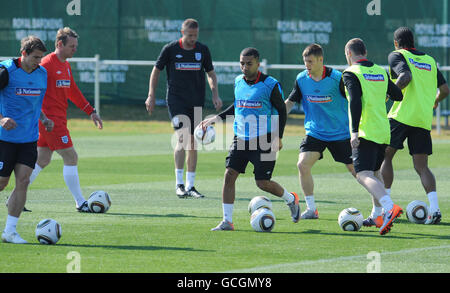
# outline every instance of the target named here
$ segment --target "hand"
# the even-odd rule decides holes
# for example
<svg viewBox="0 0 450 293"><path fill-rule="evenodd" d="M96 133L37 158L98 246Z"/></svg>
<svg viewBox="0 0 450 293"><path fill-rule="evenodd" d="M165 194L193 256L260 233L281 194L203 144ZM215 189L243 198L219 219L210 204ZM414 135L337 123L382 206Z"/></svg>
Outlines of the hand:
<svg viewBox="0 0 450 293"><path fill-rule="evenodd" d="M14 119L7 117L3 117L0 121L0 125L6 130L11 130L17 127L17 123L14 120Z"/></svg>
<svg viewBox="0 0 450 293"><path fill-rule="evenodd" d="M275 151L276 152L281 150L283 146L282 139L278 137L272 141L271 150L271 151Z"/></svg>
<svg viewBox="0 0 450 293"><path fill-rule="evenodd" d="M214 106L216 110L217 111L221 109L223 105L223 103L221 99L219 98L221 97L215 96L217 97L213 97L212 101Z"/></svg>
<svg viewBox="0 0 450 293"><path fill-rule="evenodd" d="M151 114L152 116L152 113L155 107L155 99L149 96L146 100L145 103L146 109L150 116Z"/></svg>
<svg viewBox="0 0 450 293"><path fill-rule="evenodd" d="M359 146L360 142L358 135L358 132L353 133L352 131L351 136L351 141L350 141L352 149L353 148L357 148Z"/></svg>
<svg viewBox="0 0 450 293"><path fill-rule="evenodd" d="M97 113L92 113L90 116L93 121L96 127L97 125L98 129L102 129L103 127L102 121L100 117Z"/></svg>
<svg viewBox="0 0 450 293"><path fill-rule="evenodd" d="M50 132L52 131L54 127L54 123L51 119L45 118L45 119L41 121L44 126L46 130L46 131Z"/></svg>
<svg viewBox="0 0 450 293"><path fill-rule="evenodd" d="M202 128L205 129L209 126L217 122L218 118L217 114L216 116L209 118L206 119L201 122L200 123L201 126L202 124Z"/></svg>

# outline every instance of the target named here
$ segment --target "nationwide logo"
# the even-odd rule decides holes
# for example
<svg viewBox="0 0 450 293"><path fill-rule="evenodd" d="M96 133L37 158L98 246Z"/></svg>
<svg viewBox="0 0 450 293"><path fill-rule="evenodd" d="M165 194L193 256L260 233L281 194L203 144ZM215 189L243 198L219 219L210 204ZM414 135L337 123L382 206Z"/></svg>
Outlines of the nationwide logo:
<svg viewBox="0 0 450 293"><path fill-rule="evenodd" d="M15 88L15 94L21 96L40 96L42 91L41 89L33 88Z"/></svg>
<svg viewBox="0 0 450 293"><path fill-rule="evenodd" d="M330 96L311 95L310 95L305 95L306 98L309 102L314 103L325 103L332 102L332 97Z"/></svg>
<svg viewBox="0 0 450 293"><path fill-rule="evenodd" d="M421 70L424 70L431 71L431 65L426 63L422 63L418 62L411 58L408 58L411 64L415 66L417 68Z"/></svg>
<svg viewBox="0 0 450 293"><path fill-rule="evenodd" d="M383 81L385 80L383 75L381 74L363 74L364 78L369 81Z"/></svg>
<svg viewBox="0 0 450 293"><path fill-rule="evenodd" d="M260 101L253 101L241 100L237 100L236 103L236 107L239 108L248 108L255 109L262 108L262 102Z"/></svg>
<svg viewBox="0 0 450 293"><path fill-rule="evenodd" d="M196 71L201 69L201 63L175 63L175 66L176 70L191 70Z"/></svg>
<svg viewBox="0 0 450 293"><path fill-rule="evenodd" d="M70 80L56 80L56 87L61 88L70 88L70 84L71 84Z"/></svg>

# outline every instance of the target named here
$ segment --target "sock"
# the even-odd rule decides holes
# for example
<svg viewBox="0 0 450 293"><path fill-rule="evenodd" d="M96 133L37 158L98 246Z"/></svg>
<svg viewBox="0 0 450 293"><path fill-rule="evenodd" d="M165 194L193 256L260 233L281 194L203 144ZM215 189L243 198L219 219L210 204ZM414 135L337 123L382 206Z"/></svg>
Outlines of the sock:
<svg viewBox="0 0 450 293"><path fill-rule="evenodd" d="M79 181L78 171L77 166L68 166L64 165L63 170L63 174L64 180L67 186L72 194L73 197L76 202L77 207L81 206L85 201L84 197L83 197Z"/></svg>
<svg viewBox="0 0 450 293"><path fill-rule="evenodd" d="M4 231L5 233L9 233L16 232L16 228L19 218L8 215L7 217L6 224Z"/></svg>
<svg viewBox="0 0 450 293"><path fill-rule="evenodd" d="M316 210L315 202L314 197L313 195L308 195L310 196L305 196L306 206L307 204L307 209L314 211Z"/></svg>
<svg viewBox="0 0 450 293"><path fill-rule="evenodd" d="M381 207L373 206L370 216L372 219L376 219L377 217L382 215L383 209L383 207Z"/></svg>
<svg viewBox="0 0 450 293"><path fill-rule="evenodd" d="M186 185L186 190L188 190L193 187L194 187L194 182L196 173L194 172L188 172L190 171L186 172L186 181L187 187Z"/></svg>
<svg viewBox="0 0 450 293"><path fill-rule="evenodd" d="M36 162L35 167L31 175L30 176L30 182L29 184L31 185L42 170L42 169Z"/></svg>
<svg viewBox="0 0 450 293"><path fill-rule="evenodd" d="M176 181L176 185L182 184L184 185L183 177L184 169L175 169Z"/></svg>
<svg viewBox="0 0 450 293"><path fill-rule="evenodd" d="M223 220L228 221L226 222L232 223L232 216L233 212L234 204L226 204L224 203L222 204L223 208Z"/></svg>
<svg viewBox="0 0 450 293"><path fill-rule="evenodd" d="M390 188L386 188L385 190L387 195L389 195L390 197L391 193L391 189Z"/></svg>
<svg viewBox="0 0 450 293"><path fill-rule="evenodd" d="M434 191L427 194L427 195L430 205L430 211L433 212L437 211L439 209L438 200L437 194L436 191Z"/></svg>
<svg viewBox="0 0 450 293"><path fill-rule="evenodd" d="M295 197L285 189L284 188L284 192L281 198L286 202L286 204L292 203L295 199Z"/></svg>
<svg viewBox="0 0 450 293"><path fill-rule="evenodd" d="M385 211L385 212L389 212L393 207L393 203L394 204L389 195L386 195L379 199L379 202L382 206Z"/></svg>

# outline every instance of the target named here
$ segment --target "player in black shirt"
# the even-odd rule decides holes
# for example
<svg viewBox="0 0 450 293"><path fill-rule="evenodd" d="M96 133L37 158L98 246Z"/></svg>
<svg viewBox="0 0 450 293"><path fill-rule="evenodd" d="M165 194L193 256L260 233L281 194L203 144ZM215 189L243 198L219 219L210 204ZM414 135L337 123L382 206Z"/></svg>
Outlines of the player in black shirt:
<svg viewBox="0 0 450 293"><path fill-rule="evenodd" d="M205 101L205 71L212 94L212 102L217 111L223 106L218 94L217 78L213 67L211 55L207 46L197 41L199 28L196 19L186 19L181 27L182 38L164 46L151 73L149 85L149 93L145 104L150 116L154 110L156 98L155 94L160 72L166 68L167 74L167 102L170 118L178 138L174 153L176 180L176 193L180 198L189 197L199 198L205 197L194 188L195 173L197 162L197 151L194 145L195 141L193 135L195 126L199 124L202 119L201 111ZM183 177L185 160L187 165L186 181L187 185L185 189Z"/></svg>

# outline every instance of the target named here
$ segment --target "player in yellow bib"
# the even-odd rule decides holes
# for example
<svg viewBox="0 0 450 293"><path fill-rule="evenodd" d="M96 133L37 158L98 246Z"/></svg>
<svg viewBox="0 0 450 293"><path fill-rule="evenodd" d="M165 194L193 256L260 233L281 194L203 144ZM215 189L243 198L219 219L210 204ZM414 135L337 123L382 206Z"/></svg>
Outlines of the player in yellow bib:
<svg viewBox="0 0 450 293"><path fill-rule="evenodd" d="M442 217L439 209L435 178L428 166L428 156L432 154L432 142L430 133L433 116L433 110L449 93L449 89L445 80L432 57L414 48L414 37L412 31L406 27L400 27L394 33L394 45L396 50L388 56L391 77L402 90L404 96L403 100L394 103L388 114L391 130L391 141L386 150L385 158L381 168L381 172L384 180L386 190L389 195L394 177L392 161L398 149L403 149L404 140L408 139L409 152L412 157L414 167L421 180L429 201L429 214L425 224L438 224ZM436 88L440 89L436 95Z"/></svg>
<svg viewBox="0 0 450 293"><path fill-rule="evenodd" d="M352 156L357 181L372 195L373 204L382 207L386 212L380 220L379 226L381 235L387 234L391 230L394 220L402 214L402 209L397 205L393 203L390 197L385 191L380 172L381 164L383 160L386 146L390 140L390 128L386 113L385 100L387 96L394 100L402 100L401 90L392 82L388 78L386 71L381 67L367 60L367 51L363 41L359 39L352 39L345 45L345 53L347 61L350 66L344 71L343 76L347 99L349 100L349 120L351 136Z"/></svg>

